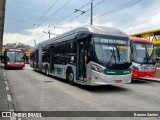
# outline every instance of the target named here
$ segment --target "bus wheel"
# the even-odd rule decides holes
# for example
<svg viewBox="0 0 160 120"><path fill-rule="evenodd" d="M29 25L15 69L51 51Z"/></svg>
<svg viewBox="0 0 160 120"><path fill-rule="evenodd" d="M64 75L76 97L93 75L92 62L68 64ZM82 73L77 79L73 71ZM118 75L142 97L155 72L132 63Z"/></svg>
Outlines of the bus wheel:
<svg viewBox="0 0 160 120"><path fill-rule="evenodd" d="M74 75L72 70L70 70L67 74L67 79L70 85L74 85Z"/></svg>
<svg viewBox="0 0 160 120"><path fill-rule="evenodd" d="M45 72L46 76L49 76L48 66L45 67Z"/></svg>

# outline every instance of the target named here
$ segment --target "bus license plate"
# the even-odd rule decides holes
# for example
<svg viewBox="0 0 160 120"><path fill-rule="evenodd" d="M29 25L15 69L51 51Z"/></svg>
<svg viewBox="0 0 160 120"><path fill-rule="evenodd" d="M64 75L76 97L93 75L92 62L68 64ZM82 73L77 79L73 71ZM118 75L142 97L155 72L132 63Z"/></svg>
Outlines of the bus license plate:
<svg viewBox="0 0 160 120"><path fill-rule="evenodd" d="M122 80L115 80L115 83L122 83Z"/></svg>

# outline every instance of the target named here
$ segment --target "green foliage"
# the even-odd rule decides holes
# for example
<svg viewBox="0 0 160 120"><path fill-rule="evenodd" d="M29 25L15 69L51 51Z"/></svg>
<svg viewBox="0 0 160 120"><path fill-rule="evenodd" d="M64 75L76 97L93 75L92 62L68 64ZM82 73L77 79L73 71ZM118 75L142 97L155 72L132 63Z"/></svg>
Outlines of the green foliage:
<svg viewBox="0 0 160 120"><path fill-rule="evenodd" d="M157 57L160 57L160 47L156 48L155 52Z"/></svg>

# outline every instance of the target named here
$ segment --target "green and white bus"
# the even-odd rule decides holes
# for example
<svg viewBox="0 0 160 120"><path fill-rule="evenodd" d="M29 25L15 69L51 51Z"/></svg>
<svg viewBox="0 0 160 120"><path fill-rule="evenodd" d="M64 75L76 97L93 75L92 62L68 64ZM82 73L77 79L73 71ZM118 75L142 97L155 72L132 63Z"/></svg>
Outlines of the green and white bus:
<svg viewBox="0 0 160 120"><path fill-rule="evenodd" d="M51 39L45 41L40 43L34 47L31 51L31 61L30 65L33 69L44 73L47 75L51 75L67 80L71 84L77 83L84 85L103 85L119 83L131 83L131 60L130 45L129 38L127 34L117 29L99 26L85 26L83 27L79 27L68 32Z"/></svg>

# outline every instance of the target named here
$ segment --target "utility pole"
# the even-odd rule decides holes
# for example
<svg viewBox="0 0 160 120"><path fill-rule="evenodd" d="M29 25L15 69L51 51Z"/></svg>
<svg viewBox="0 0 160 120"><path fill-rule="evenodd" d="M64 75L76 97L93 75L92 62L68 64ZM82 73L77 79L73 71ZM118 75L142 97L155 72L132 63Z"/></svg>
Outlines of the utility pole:
<svg viewBox="0 0 160 120"><path fill-rule="evenodd" d="M50 34L51 34L49 29L48 33L49 35L49 40L50 38Z"/></svg>
<svg viewBox="0 0 160 120"><path fill-rule="evenodd" d="M34 44L36 47L36 40L34 40Z"/></svg>
<svg viewBox="0 0 160 120"><path fill-rule="evenodd" d="M51 33L49 29L48 33L44 31L42 32L49 35L49 39L50 39L50 35Z"/></svg>
<svg viewBox="0 0 160 120"><path fill-rule="evenodd" d="M94 24L93 23L93 0L91 0L91 12L90 25Z"/></svg>
<svg viewBox="0 0 160 120"><path fill-rule="evenodd" d="M50 30L47 32L44 31L42 32L49 35L49 40L51 35L51 34L55 35L59 35L58 34L52 33L50 31Z"/></svg>

